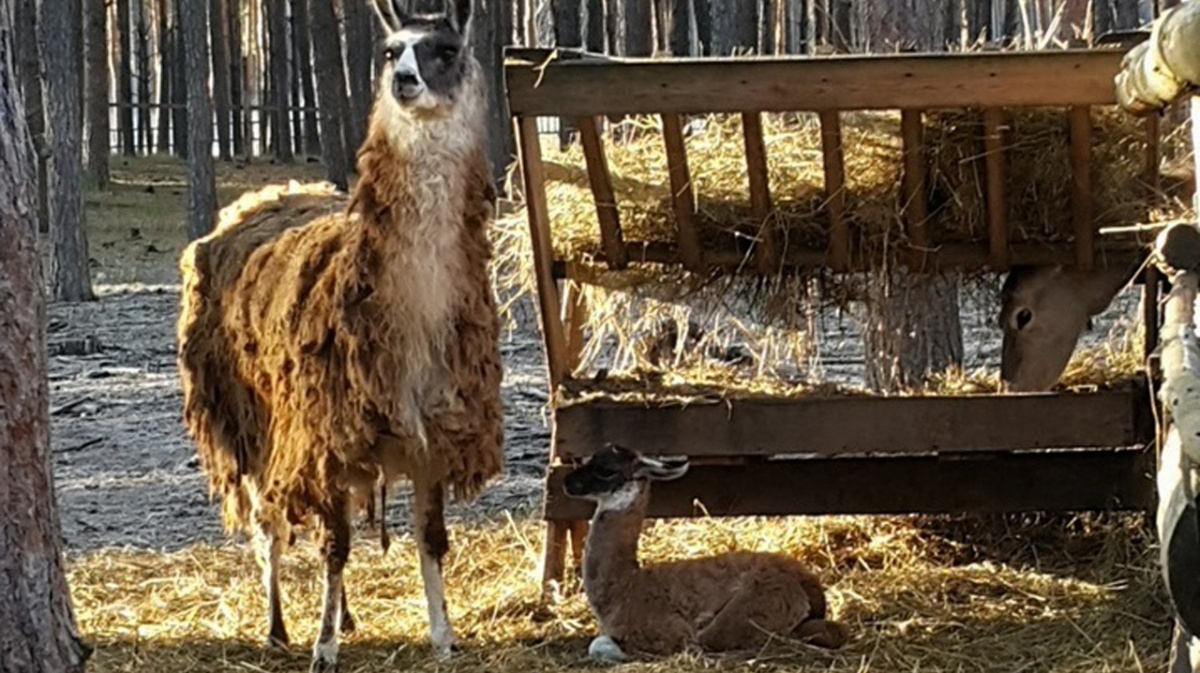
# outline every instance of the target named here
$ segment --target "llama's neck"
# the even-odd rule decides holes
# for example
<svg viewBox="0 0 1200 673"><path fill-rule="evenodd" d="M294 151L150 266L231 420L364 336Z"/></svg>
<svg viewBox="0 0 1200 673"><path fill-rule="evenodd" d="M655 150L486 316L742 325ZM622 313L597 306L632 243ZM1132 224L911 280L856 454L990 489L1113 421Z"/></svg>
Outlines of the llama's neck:
<svg viewBox="0 0 1200 673"><path fill-rule="evenodd" d="M648 502L648 485L640 482L631 482L599 503L591 521L584 557L584 586L589 601L599 615L605 615L624 595L632 579L639 572L638 545Z"/></svg>

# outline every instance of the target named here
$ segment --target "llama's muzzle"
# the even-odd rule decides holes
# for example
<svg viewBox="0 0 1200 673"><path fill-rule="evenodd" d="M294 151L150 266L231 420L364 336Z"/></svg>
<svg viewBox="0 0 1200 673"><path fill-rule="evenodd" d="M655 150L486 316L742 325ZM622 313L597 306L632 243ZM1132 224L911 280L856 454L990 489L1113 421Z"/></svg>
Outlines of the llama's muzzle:
<svg viewBox="0 0 1200 673"><path fill-rule="evenodd" d="M424 92L425 86L416 71L396 70L393 80L393 94L398 101L404 103L412 102Z"/></svg>

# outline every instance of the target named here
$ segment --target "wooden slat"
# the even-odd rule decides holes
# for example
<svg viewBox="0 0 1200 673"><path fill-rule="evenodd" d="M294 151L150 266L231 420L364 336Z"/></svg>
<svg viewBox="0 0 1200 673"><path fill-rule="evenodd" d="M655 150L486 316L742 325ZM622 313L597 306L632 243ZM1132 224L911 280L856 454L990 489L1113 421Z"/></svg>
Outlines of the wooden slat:
<svg viewBox="0 0 1200 673"><path fill-rule="evenodd" d="M903 166L902 189L904 208L904 216L909 243L912 247L911 264L914 269L923 269L926 256L931 246L927 228L928 210L926 183L927 168L923 142L923 113L919 110L901 110L901 126L903 146Z"/></svg>
<svg viewBox="0 0 1200 673"><path fill-rule="evenodd" d="M566 343L564 376L570 377L579 366L585 342L585 335L584 328L588 319L588 307L580 285L575 281L568 279L564 282L565 288L563 294L563 321Z"/></svg>
<svg viewBox="0 0 1200 673"><path fill-rule="evenodd" d="M680 116L676 114L663 114L662 119L664 140L668 163L669 176L674 212L677 224L677 240L679 256L686 268L693 271L704 271L703 258L695 226L695 198L690 175Z"/></svg>
<svg viewBox="0 0 1200 673"><path fill-rule="evenodd" d="M989 236L989 266L994 270L1000 271L1007 270L1011 265L1007 217L1005 167L1006 163L1003 138L1003 119L1002 110L995 108L989 108L983 111L987 210L987 217Z"/></svg>
<svg viewBox="0 0 1200 673"><path fill-rule="evenodd" d="M648 113L733 113L754 110L768 112L867 109L976 108L1041 105L1106 105L1116 103L1113 80L1120 68L1121 50L997 53L766 58L746 59L626 59L611 63L555 61L548 64L532 60L509 60L505 73L511 113L571 116Z"/></svg>
<svg viewBox="0 0 1200 673"><path fill-rule="evenodd" d="M1094 266L1095 233L1094 212L1094 198L1092 190L1091 169L1091 155L1092 131L1090 109L1085 106L1072 106L1068 113L1070 132L1070 159L1072 174L1071 204L1075 238L1076 263L1080 268L1089 269Z"/></svg>
<svg viewBox="0 0 1200 673"><path fill-rule="evenodd" d="M614 269L624 269L628 264L615 194L601 137L597 118L592 115L578 118L577 123L586 162L589 180L597 212L603 249L609 266Z"/></svg>
<svg viewBox="0 0 1200 673"><path fill-rule="evenodd" d="M990 250L984 244L942 244L926 255L924 271L951 269L979 270L986 267L990 259ZM1012 265L1073 265L1076 260L1076 252L1071 244L1013 243L1010 247ZM658 242L627 244L628 253L632 262L671 265L679 263L680 255L675 245ZM781 265L784 270L810 270L827 266L829 254L826 250L789 245L783 255ZM1139 246L1126 242L1101 242L1096 246L1109 264L1139 261L1145 257ZM708 250L705 254L705 264L709 267L735 272L744 267L745 259L740 252L729 250ZM851 257L849 271L866 270L869 265L867 261ZM566 264L556 263L556 277L562 277L566 272Z"/></svg>
<svg viewBox="0 0 1200 673"><path fill-rule="evenodd" d="M1144 510L1154 506L1154 454L1148 450L1089 451L973 456L964 459L914 458L818 459L757 462L739 466L694 465L684 477L675 481L653 484L648 514L655 518L698 516L769 516L799 514L893 514L951 512L993 512L1127 509ZM544 516L552 520L585 518L593 512L592 502L566 497L562 484L569 467L553 468L548 479Z"/></svg>
<svg viewBox="0 0 1200 673"><path fill-rule="evenodd" d="M772 206L761 115L755 111L742 114L745 150L752 215L758 228L755 250L755 260L760 273L771 274L778 271L778 250L777 239L773 224L770 220Z"/></svg>
<svg viewBox="0 0 1200 673"><path fill-rule="evenodd" d="M1144 279L1142 291L1142 317L1144 332L1143 356L1147 361L1158 347L1160 330L1159 317L1159 291L1162 275L1155 265L1151 264L1147 266L1144 272Z"/></svg>
<svg viewBox="0 0 1200 673"><path fill-rule="evenodd" d="M553 583L560 583L563 579L566 561L567 546L570 529L569 523L561 521L550 521L547 527L544 544L542 569L543 581L543 593L544 599L552 590Z"/></svg>
<svg viewBox="0 0 1200 673"><path fill-rule="evenodd" d="M844 215L845 205L845 176L840 114L836 111L822 111L819 115L821 131L826 203L825 208L829 218L830 228L829 236L828 265L835 271L848 271L850 266L850 239L848 222Z"/></svg>
<svg viewBox="0 0 1200 673"><path fill-rule="evenodd" d="M650 406L637 402L591 401L556 408L555 451L565 459L588 456L610 441L649 453L703 456L805 454L840 456L851 454L915 454L942 451L971 452L1026 449L1130 446L1148 440L1143 414L1144 395L1135 391L1105 391L1092 393L985 395L961 397L836 397L793 400L747 399L705 403L694 400L685 406Z"/></svg>
<svg viewBox="0 0 1200 673"><path fill-rule="evenodd" d="M553 272L553 252L549 216L546 200L544 168L542 164L540 142L535 117L521 117L518 121L518 131L521 163L531 236L537 292L551 386L556 387L562 381L566 368L565 340L560 317L559 299Z"/></svg>

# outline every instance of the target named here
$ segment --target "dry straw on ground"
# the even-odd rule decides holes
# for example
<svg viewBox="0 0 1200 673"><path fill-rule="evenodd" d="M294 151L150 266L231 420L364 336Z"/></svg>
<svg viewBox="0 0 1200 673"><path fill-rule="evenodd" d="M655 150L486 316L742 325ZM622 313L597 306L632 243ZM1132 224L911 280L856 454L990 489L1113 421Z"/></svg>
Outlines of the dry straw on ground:
<svg viewBox="0 0 1200 673"><path fill-rule="evenodd" d="M622 670L663 673L719 670L868 672L1051 671L1062 673L1140 672L1164 668L1169 634L1169 611L1160 587L1152 538L1141 515L1083 517L840 517L680 521L653 526L644 536L643 560L663 560L738 549L781 550L809 562L828 585L832 614L849 624L854 636L845 649L833 653L790 642L775 642L760 652L717 658L685 656L632 665ZM358 544L347 572L349 601L360 630L343 639L341 670L363 672L406 670L505 673L600 669L585 660L586 644L597 627L576 584L568 583L557 603L538 605L541 524L512 521L452 530L454 546L446 566L450 611L464 642L463 652L453 664L438 665L430 657L424 604L412 539L402 538L385 557L373 541ZM286 557L284 575L285 610L295 643L289 653L265 652L261 646L265 609L250 551L244 547L195 547L171 554L107 551L72 559L70 577L82 632L99 647L89 668L94 673L122 671L304 671L318 619L321 575L312 547L306 544Z"/></svg>

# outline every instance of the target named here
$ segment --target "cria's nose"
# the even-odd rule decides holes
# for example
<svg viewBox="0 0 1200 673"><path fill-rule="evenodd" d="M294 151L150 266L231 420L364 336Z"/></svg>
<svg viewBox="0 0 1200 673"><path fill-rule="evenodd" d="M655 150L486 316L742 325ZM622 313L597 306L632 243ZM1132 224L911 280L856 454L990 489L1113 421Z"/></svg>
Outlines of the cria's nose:
<svg viewBox="0 0 1200 673"><path fill-rule="evenodd" d="M420 88L420 81L416 73L412 71L397 71L395 74L395 85L399 88L405 89Z"/></svg>

